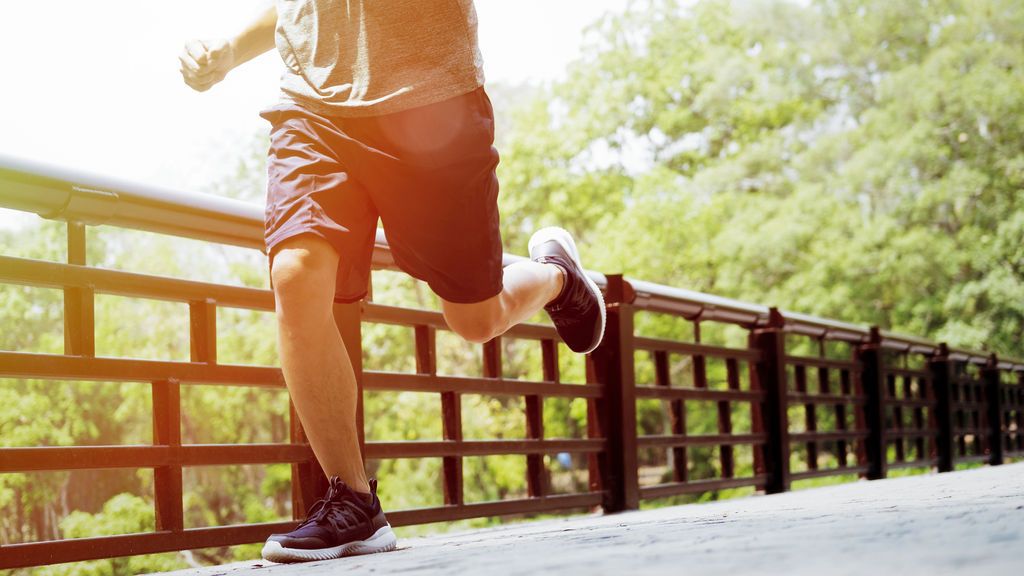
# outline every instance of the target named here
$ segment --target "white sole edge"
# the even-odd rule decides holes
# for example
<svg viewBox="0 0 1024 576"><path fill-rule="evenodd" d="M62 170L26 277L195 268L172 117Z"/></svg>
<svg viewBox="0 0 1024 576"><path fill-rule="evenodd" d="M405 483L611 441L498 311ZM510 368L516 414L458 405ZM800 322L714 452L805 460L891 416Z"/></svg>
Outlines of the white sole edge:
<svg viewBox="0 0 1024 576"><path fill-rule="evenodd" d="M554 241L561 245L584 273L583 275L599 302L600 322L599 336L595 344L588 349L578 353L587 354L593 351L603 340L606 324L606 307L602 292L597 285L586 273L579 256L578 250L570 233L561 227L551 226L536 231L531 237L528 243L528 252L532 254L534 247L549 241Z"/></svg>
<svg viewBox="0 0 1024 576"><path fill-rule="evenodd" d="M284 563L336 559L346 556L359 555L393 551L397 546L397 539L389 524L378 529L369 539L352 542L330 548L316 549L301 549L284 547L278 541L267 541L262 550L263 559L274 562Z"/></svg>

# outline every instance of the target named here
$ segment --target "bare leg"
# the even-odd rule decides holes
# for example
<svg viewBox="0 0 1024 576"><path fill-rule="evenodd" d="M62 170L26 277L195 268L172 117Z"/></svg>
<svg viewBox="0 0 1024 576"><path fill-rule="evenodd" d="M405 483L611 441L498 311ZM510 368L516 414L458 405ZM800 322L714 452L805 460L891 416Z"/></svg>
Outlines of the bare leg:
<svg viewBox="0 0 1024 576"><path fill-rule="evenodd" d="M504 268L503 291L490 299L473 304L460 304L443 301L443 311L449 327L466 339L473 342L485 342L505 332L513 326L528 319L559 295L563 284L563 272L557 265L523 261Z"/></svg>
<svg viewBox="0 0 1024 576"><path fill-rule="evenodd" d="M326 241L314 235L301 235L287 240L276 249L271 271L276 299L281 364L288 390L315 455L327 476L338 476L357 492L370 492L359 448L356 424L357 387L353 369L332 313L338 255Z"/></svg>

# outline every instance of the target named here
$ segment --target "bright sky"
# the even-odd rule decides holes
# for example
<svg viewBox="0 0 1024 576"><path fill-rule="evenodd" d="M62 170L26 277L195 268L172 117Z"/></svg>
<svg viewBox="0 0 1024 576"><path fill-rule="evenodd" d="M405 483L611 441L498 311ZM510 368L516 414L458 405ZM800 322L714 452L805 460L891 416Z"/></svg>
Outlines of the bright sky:
<svg viewBox="0 0 1024 576"><path fill-rule="evenodd" d="M202 190L204 184L233 169L239 145L268 128L256 112L276 99L280 67L276 52L268 53L229 74L224 82L205 93L195 93L182 83L176 58L185 40L232 35L264 4L266 0L54 0L3 3L4 31L0 37L0 153L176 188ZM547 82L561 77L567 64L578 56L583 28L610 10L624 11L628 0L476 0L480 26L479 34L488 82ZM11 215L0 212L0 225L11 222Z"/></svg>

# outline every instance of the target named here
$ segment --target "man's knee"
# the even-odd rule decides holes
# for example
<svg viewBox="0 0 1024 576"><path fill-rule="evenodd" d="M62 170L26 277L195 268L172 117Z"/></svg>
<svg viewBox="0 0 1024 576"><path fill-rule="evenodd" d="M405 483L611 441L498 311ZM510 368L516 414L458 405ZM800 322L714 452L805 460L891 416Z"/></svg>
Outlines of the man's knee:
<svg viewBox="0 0 1024 576"><path fill-rule="evenodd" d="M287 240L275 248L271 262L271 278L273 289L278 300L301 300L318 297L333 293L333 280L336 274L337 264L337 256L332 247L324 239L311 235L302 235Z"/></svg>
<svg viewBox="0 0 1024 576"><path fill-rule="evenodd" d="M468 341L475 343L483 343L488 341L504 332L506 328L503 321L503 317L499 301L494 299L474 304L455 304L444 302L443 310L445 318L450 329Z"/></svg>

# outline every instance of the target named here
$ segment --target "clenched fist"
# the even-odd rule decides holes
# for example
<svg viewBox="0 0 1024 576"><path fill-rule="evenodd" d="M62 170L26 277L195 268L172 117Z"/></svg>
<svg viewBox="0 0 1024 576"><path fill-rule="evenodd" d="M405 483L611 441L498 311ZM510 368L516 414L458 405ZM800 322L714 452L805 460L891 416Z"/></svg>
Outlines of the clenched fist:
<svg viewBox="0 0 1024 576"><path fill-rule="evenodd" d="M186 84L192 88L201 92L205 91L223 79L234 66L234 56L231 44L225 39L214 39L212 40L192 40L186 44L179 58L180 64L180 71Z"/></svg>

